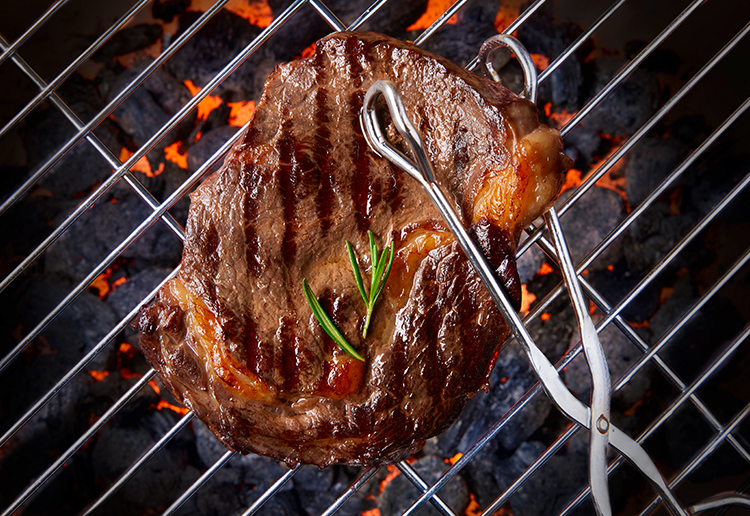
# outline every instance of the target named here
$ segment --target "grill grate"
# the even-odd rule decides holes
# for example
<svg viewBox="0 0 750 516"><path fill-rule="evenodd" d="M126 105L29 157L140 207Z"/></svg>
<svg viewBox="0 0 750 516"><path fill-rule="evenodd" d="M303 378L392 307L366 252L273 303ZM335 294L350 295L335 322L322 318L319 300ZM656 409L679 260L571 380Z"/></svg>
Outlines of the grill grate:
<svg viewBox="0 0 750 516"><path fill-rule="evenodd" d="M282 34L289 19L306 15L321 17L335 31L346 27L321 0L297 0L264 29L130 157L123 162L93 131L126 99L218 13L230 0L218 0L87 123L56 91L115 34L134 20L150 2L143 0L135 4L49 83L21 55L27 42L70 1L58 0L12 44L0 34L0 66L17 68L33 82L39 92L0 129L0 143L46 101L72 124L76 132L20 186L16 186L0 207L0 216L7 217L21 200L85 138L114 172L80 203L53 231L0 281L0 291L10 292L9 286L22 279L25 272L38 266L40 256L122 179L152 212L51 310L0 358L0 374L4 373L65 309L160 219L179 239L184 240L184 228L168 211L217 165L245 128L241 129L162 202L130 170L195 111L196 107L276 33ZM694 457L668 476L671 489L677 488L708 460L720 446L729 446L745 466L745 477L750 469L750 447L741 433L747 426L750 405L746 397L739 397L745 404L728 415L697 395L731 364L742 367L738 354L750 332L748 323L715 353L710 363L688 381L658 354L717 295L747 272L750 249L733 256L721 276L685 311L671 318L669 328L652 344L623 315L654 282L657 277L678 262L710 225L726 214L728 205L741 198L750 179L747 170L693 227L619 301L613 301L600 293L586 276L587 269L694 167L733 133L750 104L748 97L701 142L698 146L575 267L584 292L602 316L596 326L599 333L612 323L642 354L628 372L614 382L613 393L625 387L643 369L652 366L675 391L656 418L648 422L635 439L643 445L684 407L695 409L714 434L708 442L690 451ZM732 52L739 52L750 27L749 22L672 94L657 112L630 137L568 196L558 202L557 211L562 218L640 141L669 116ZM436 482L429 483L407 462L398 463L397 468L421 493L404 514L412 515L427 501L444 516L455 516L454 510L437 494L523 411L528 409L543 390L537 383L449 467ZM29 486L19 492L2 495L8 499L4 514L12 514L43 492L56 474L156 377L153 370L148 371L112 405L38 477L23 480ZM702 11L704 0L695 0L688 5L560 129L564 139L628 80L666 40ZM179 269L175 270L119 322L73 367L15 421L0 438L0 453L14 446L14 437L132 323L137 313ZM552 443L501 493L481 511L482 516L490 516L502 510L523 486L571 441L580 428L573 424L548 440ZM103 493L95 495L84 514L94 514L150 461L191 423L194 415L186 413ZM538 76L542 85L569 59L621 11L627 0L619 0L607 8L589 27ZM228 451L162 512L173 515L236 455ZM566 291L562 282L552 286L523 318L528 327L540 319ZM323 514L332 514L378 475L377 468L363 469L355 481L336 498ZM542 227L531 226L518 251L519 258L536 244L556 263L556 254ZM252 514L278 493L303 468L299 466L284 473L242 515ZM458 0L414 41L421 46L470 1ZM539 12L547 0L536 0L502 32L513 33ZM650 514L657 509L659 501L651 492L627 513ZM590 494L590 487L584 486L559 514L574 514ZM347 28L355 29L361 26L387 2L377 1ZM579 342L555 364L559 372L571 363L582 350ZM609 467L610 478L621 470L622 458L616 456ZM747 482L735 489L740 495L750 487ZM476 59L467 68L477 67Z"/></svg>

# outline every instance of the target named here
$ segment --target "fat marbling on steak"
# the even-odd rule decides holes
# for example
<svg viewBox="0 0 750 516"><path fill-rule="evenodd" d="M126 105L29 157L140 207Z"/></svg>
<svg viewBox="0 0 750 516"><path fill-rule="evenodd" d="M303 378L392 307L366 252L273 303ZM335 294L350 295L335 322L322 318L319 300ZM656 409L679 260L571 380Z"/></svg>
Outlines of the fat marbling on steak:
<svg viewBox="0 0 750 516"><path fill-rule="evenodd" d="M444 189L451 193L458 211L483 248L516 303L521 301L514 254L520 231L555 200L569 159L562 153L559 133L538 123L536 107L510 91L408 43L373 33L337 33L318 42L313 56L278 66L268 79L249 129L225 160L224 166L193 193L181 270L160 292L157 301L142 311L139 321L142 351L168 389L189 408L231 449L270 456L290 463L372 465L399 460L419 450L426 439L447 429L466 403L485 383L508 328L445 224L417 183L367 148L358 117L367 88L378 79L394 81ZM368 229L376 235L380 249L393 240L396 250L393 268L375 310L366 339L361 338L365 309L348 260L345 241L351 242L369 279ZM303 294L302 279L307 280L334 322L365 362L346 354L323 332Z"/></svg>

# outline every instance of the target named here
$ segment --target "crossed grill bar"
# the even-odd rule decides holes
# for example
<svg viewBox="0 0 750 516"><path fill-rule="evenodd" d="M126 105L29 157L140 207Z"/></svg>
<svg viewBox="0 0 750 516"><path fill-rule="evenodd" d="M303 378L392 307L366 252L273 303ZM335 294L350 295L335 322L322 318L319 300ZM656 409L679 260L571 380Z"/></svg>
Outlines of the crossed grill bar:
<svg viewBox="0 0 750 516"><path fill-rule="evenodd" d="M377 1L347 28L321 0L297 0L254 39L130 158L123 162L94 135L93 130L229 1L219 0L170 45L87 124L55 92L106 41L150 3L140 0L53 80L47 84L21 56L23 44L70 0L58 0L12 45L0 34L0 65L9 60L34 82L40 93L0 130L0 139L6 135L44 100L51 102L78 131L0 205L0 217L85 138L115 172L90 195L0 283L1 292L42 256L45 250L122 178L153 212L4 357L0 357L0 374L82 292L149 228L161 219L179 239L184 240L184 229L167 211L214 167L244 131L244 127L161 204L129 170L195 109L198 104L256 51L293 16L300 16L302 8L307 4L335 30L356 30L387 1ZM749 248L670 328L652 347L620 314L735 198L741 195L750 180L750 172L615 306L597 291L581 273L717 141L750 106L750 98L741 103L668 177L574 268L583 291L606 316L595 326L598 333L612 322L644 353L635 365L611 386L615 393L649 363L653 366L681 393L635 440L642 444L681 407L690 403L716 433L696 457L671 479L668 487L675 488L723 443L728 444L750 465L750 447L735 431L750 413L749 404L724 424L695 393L716 371L728 362L750 333L750 325L745 326L692 383L687 384L657 354L691 318L745 267L750 257ZM571 207L742 41L750 29L750 22L728 41L679 91L556 209L561 218ZM543 390L538 384L530 390L434 484L428 484L406 461L396 466L422 493L405 513L411 514L428 501L444 516L454 516L453 510L436 494L498 433ZM143 376L39 477L33 480L2 514L10 515L37 493L69 459L156 375L153 370ZM0 437L0 446L5 444L129 325L141 307L150 301L162 285L177 273L177 268L123 319L84 357ZM561 129L563 138L611 93L702 5L704 0L694 0L670 23ZM492 515L581 428L573 424L481 513L485 516ZM193 419L193 413L186 414L84 512L92 515L127 481ZM597 20L538 76L542 84L628 1L618 0L605 10ZM228 451L179 497L163 514L173 514L236 454ZM553 259L556 250L544 235L544 228L532 226L518 251L519 257L536 243ZM331 515L378 472L369 467L323 514ZM540 316L566 290L562 281L528 313L522 322L526 325ZM253 514L300 470L300 465L281 476L244 514ZM414 41L421 46L469 0L459 0ZM548 0L537 0L502 32L512 34ZM591 494L588 485L560 513L569 515ZM558 373L583 350L580 342L555 365ZM640 514L652 513L660 501L656 497ZM607 467L610 474L620 467L623 458L617 458ZM468 66L471 70L479 64L477 59Z"/></svg>

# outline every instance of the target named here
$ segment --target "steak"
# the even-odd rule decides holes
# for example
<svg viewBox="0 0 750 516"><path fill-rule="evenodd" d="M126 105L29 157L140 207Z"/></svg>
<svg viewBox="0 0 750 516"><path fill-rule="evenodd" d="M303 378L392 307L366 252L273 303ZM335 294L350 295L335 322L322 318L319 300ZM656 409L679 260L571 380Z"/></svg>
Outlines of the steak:
<svg viewBox="0 0 750 516"><path fill-rule="evenodd" d="M249 129L228 155L223 166L192 194L181 271L139 315L140 344L146 357L170 392L190 409L231 449L265 455L293 463L375 465L401 460L419 450L427 439L449 427L470 397L483 388L509 328L429 198L415 181L368 148L358 118L366 91L374 81L387 78L396 84L408 113L421 135L439 183L455 202L455 209L482 247L516 305L521 301L514 254L521 230L554 202L570 160L562 153L559 133L538 123L536 106L502 87L408 43L377 34L343 32L319 40L311 57L278 66L268 79ZM372 231L380 248L395 243L393 266L374 310L366 339L361 336L366 308L358 290L345 245L351 243L366 279L370 273L368 231ZM322 329L302 292L305 279L336 326L365 361L346 354ZM384 115L387 132L399 146L395 130Z"/></svg>

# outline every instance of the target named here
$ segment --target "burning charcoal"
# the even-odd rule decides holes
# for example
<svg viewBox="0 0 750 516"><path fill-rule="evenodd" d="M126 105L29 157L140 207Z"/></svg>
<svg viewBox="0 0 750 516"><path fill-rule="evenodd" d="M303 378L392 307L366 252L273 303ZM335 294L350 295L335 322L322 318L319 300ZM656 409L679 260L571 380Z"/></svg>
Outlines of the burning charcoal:
<svg viewBox="0 0 750 516"><path fill-rule="evenodd" d="M654 74L639 68L635 71L595 108L582 122L587 128L608 134L633 134L654 114L658 106L660 96L658 83ZM593 86L590 91L587 101L604 88L611 80L627 63L623 60L610 57L601 57L595 60L594 72L595 76Z"/></svg>
<svg viewBox="0 0 750 516"><path fill-rule="evenodd" d="M445 25L436 31L423 45L424 49L438 54L452 61L463 68L476 57L483 42L487 39L497 34L495 27L490 23L479 24L470 22L463 22L456 25ZM501 63L497 69L501 69ZM498 50L495 54L502 52Z"/></svg>
<svg viewBox="0 0 750 516"><path fill-rule="evenodd" d="M45 256L45 270L49 273L58 273L67 276L76 282L82 280L113 248L124 240L152 211L143 201L134 194L114 199L118 202L103 201L97 204L87 212L49 248ZM182 243L163 222L158 221L121 255L125 258L135 258L152 264L174 267L181 257Z"/></svg>
<svg viewBox="0 0 750 516"><path fill-rule="evenodd" d="M490 389L488 393L481 391L471 400L467 404L458 420L445 432L438 437L438 447L446 454L451 454L457 451L464 452L470 447L521 398L536 381L536 377L525 355L517 344L512 344L501 351L490 378ZM550 405L543 397L537 397L533 402L511 420L488 446L490 451L499 446L506 450L513 450L540 427L549 413Z"/></svg>
<svg viewBox="0 0 750 516"><path fill-rule="evenodd" d="M606 356L611 377L614 382L628 370L643 354L614 324L611 323L598 335ZM590 396L590 374L583 353L580 353L578 357L565 368L564 375L565 382L571 390L588 403ZM617 397L630 406L644 395L651 385L650 369L646 368L637 375L618 392ZM571 348L580 342L580 334L576 330L570 341ZM594 316L595 325L601 320L602 316Z"/></svg>
<svg viewBox="0 0 750 516"><path fill-rule="evenodd" d="M36 184L47 189L57 198L66 200L84 192L95 184L107 178L111 173L111 166L86 140L77 146ZM24 133L24 143L27 151L29 170L34 171L40 167L68 141L77 131L59 110L52 107L34 110L26 120L26 127ZM59 93L73 111L84 121L91 119L103 105L98 100L98 96L92 83L74 75ZM94 132L109 149L118 149L114 126L108 121L104 121Z"/></svg>
<svg viewBox="0 0 750 516"><path fill-rule="evenodd" d="M370 18L358 30L372 31L382 33L396 37L403 35L408 27L418 20L428 6L428 0L415 0L408 2L387 2ZM349 0L333 0L326 3L345 25L350 25L373 3L368 0L353 1Z"/></svg>
<svg viewBox="0 0 750 516"><path fill-rule="evenodd" d="M697 222L697 216L693 214L683 214L671 215L669 206L665 203L656 203L638 217L628 229L633 241L623 249L629 266L638 271L647 271L654 267L681 239Z"/></svg>
<svg viewBox="0 0 750 516"><path fill-rule="evenodd" d="M682 143L675 139L650 136L643 139L628 153L624 173L627 179L626 188L628 200L632 207L636 207L675 169L688 153L689 149Z"/></svg>
<svg viewBox="0 0 750 516"><path fill-rule="evenodd" d="M232 126L222 126L211 130L206 133L195 143L188 149L188 171L193 172L201 166L232 137L239 131L239 128ZM219 161L217 167L221 165L222 161Z"/></svg>
<svg viewBox="0 0 750 516"><path fill-rule="evenodd" d="M546 59L551 63L554 59L565 51L582 32L579 26L572 24L557 24L552 21L552 17L544 13L538 13L522 25L518 32L518 38L532 55L536 54ZM583 76L578 56L588 52L579 50L577 54L571 56L540 86L538 103L541 107L549 101L556 111L564 109L573 112L579 108L579 96L583 81Z"/></svg>
<svg viewBox="0 0 750 516"><path fill-rule="evenodd" d="M522 284L527 284L532 281L539 270L545 262L545 255L536 245L532 245L517 261L517 267L520 279Z"/></svg>
<svg viewBox="0 0 750 516"><path fill-rule="evenodd" d="M170 499L170 494L179 484L182 470L187 466L187 453L167 446L159 455L157 460L147 462L140 471L114 495L111 504L125 506L132 509L134 515L151 507L166 505ZM150 447L154 445L159 436L154 436L146 429L142 427L109 425L104 427L97 435L97 440L92 453L92 465L97 476L103 480L107 485L111 484Z"/></svg>
<svg viewBox="0 0 750 516"><path fill-rule="evenodd" d="M115 110L114 116L118 124L138 148L144 144L170 120L192 97L186 86L176 79L162 67L158 69ZM163 148L185 135L192 129L195 115L193 111L175 130L170 132L148 155L153 170L157 169L160 163L164 162ZM111 87L106 88L106 97L108 102L123 90L150 62L143 61L119 74Z"/></svg>
<svg viewBox="0 0 750 516"><path fill-rule="evenodd" d="M150 46L161 38L163 29L161 24L148 24L142 23L119 31L110 38L91 58L98 63L107 62L116 56L120 56Z"/></svg>
<svg viewBox="0 0 750 516"><path fill-rule="evenodd" d="M564 140L565 151L576 163L576 167L581 162L588 166L602 145L602 139L596 131L580 124L578 124L571 132L567 134Z"/></svg>
<svg viewBox="0 0 750 516"><path fill-rule="evenodd" d="M386 485L378 501L378 505L381 515L386 516L401 514L412 504L420 493L404 475L400 474ZM437 493L457 513L462 513L469 503L469 493L465 482L459 474ZM449 467L444 461L435 456L427 456L417 460L411 465L421 477L429 484L433 484L443 473ZM429 503L425 503L414 513L423 516L429 514L438 514L435 508Z"/></svg>
<svg viewBox="0 0 750 516"><path fill-rule="evenodd" d="M609 189L594 187L587 192L561 220L561 224L564 231L574 265L580 263L586 255L604 239L626 216L625 203L619 194ZM615 263L620 259L623 250L622 239L618 238L587 268L591 270L604 269L607 265Z"/></svg>
<svg viewBox="0 0 750 516"><path fill-rule="evenodd" d="M123 318L161 282L167 275L171 273L170 269L153 267L145 269L127 279L127 281L115 289L106 297L106 301L114 310L119 318Z"/></svg>
<svg viewBox="0 0 750 516"><path fill-rule="evenodd" d="M164 22L169 23L177 16L181 14L191 6L191 0L154 0L152 7L152 13L154 18L163 20Z"/></svg>
<svg viewBox="0 0 750 516"><path fill-rule="evenodd" d="M543 516L559 513L569 499L588 483L587 466L587 455L584 447L583 453L572 453L570 449L567 454L563 455L558 454L553 456L525 483L518 490L510 499L510 503L514 516ZM507 472L512 468L516 470L515 475L507 478L508 485L532 463L544 448L537 443L531 443L528 448L521 448L510 460L510 468L499 467L498 471Z"/></svg>
<svg viewBox="0 0 750 516"><path fill-rule="evenodd" d="M221 10L213 16L197 34L188 40L182 48L167 63L167 67L179 81L191 80L197 87L204 87L225 66L233 59L260 33L261 29L251 24L245 19L227 10ZM256 69L247 62L227 78L212 94L217 96L227 90L247 93L246 98L252 98L252 92L247 92L248 88L254 84ZM195 22L202 13L194 11L186 11L179 18L179 30L177 36Z"/></svg>

